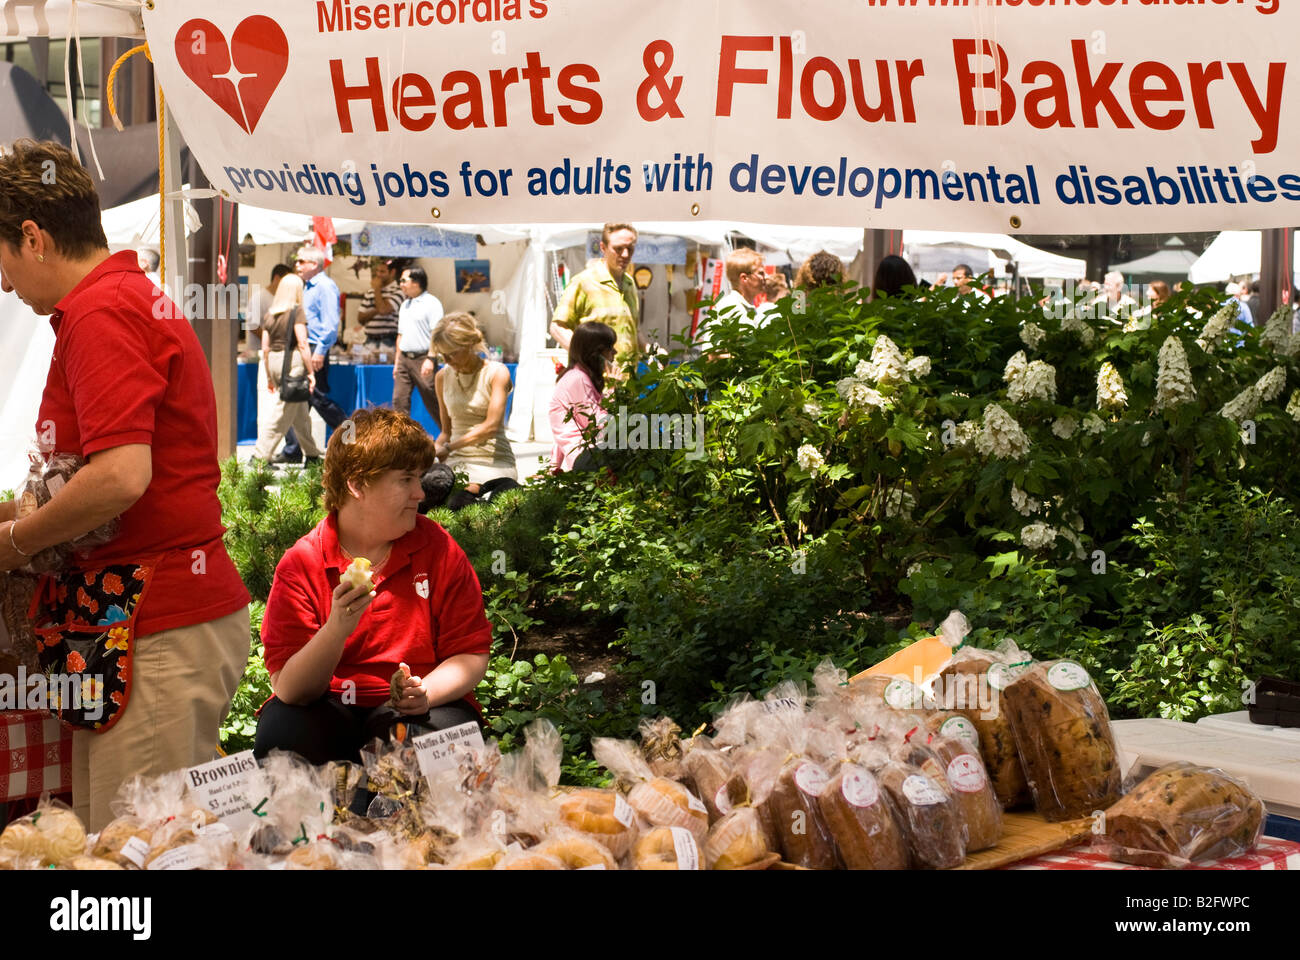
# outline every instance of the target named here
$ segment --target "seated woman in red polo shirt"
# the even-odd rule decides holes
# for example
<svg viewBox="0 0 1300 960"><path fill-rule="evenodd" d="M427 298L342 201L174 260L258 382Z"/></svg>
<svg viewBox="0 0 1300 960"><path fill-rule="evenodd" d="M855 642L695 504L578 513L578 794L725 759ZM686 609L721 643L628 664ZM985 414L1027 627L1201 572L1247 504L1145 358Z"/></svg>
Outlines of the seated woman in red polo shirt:
<svg viewBox="0 0 1300 960"><path fill-rule="evenodd" d="M417 512L424 495L420 479L434 462L434 442L413 419L388 409L359 411L330 438L323 467L324 501L329 515L285 553L277 568L262 624L265 663L275 692L260 713L254 753L261 758L273 749L292 750L314 764L357 758L359 748L373 737L383 737L399 720L436 730L481 719L472 692L486 673L491 637L479 582L467 556L444 529ZM371 560L374 588L354 588L340 577L356 557ZM390 680L404 663L410 671L395 700Z"/></svg>

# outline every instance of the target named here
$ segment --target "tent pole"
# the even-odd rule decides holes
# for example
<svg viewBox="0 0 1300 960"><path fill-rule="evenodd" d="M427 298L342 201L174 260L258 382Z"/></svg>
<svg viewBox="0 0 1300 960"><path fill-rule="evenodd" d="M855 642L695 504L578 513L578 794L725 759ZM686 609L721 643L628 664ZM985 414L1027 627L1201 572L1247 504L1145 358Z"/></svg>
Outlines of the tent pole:
<svg viewBox="0 0 1300 960"><path fill-rule="evenodd" d="M161 86L155 86L160 128L163 133L162 168L163 182L168 193L177 194L172 198L164 198L166 221L160 239L167 276L161 278L174 302L183 309L185 301L185 288L189 278L188 252L186 242L184 216L184 200L178 195L182 185L178 130L171 112L162 101Z"/></svg>
<svg viewBox="0 0 1300 960"><path fill-rule="evenodd" d="M1253 318L1256 325L1263 325L1284 300L1284 293L1288 295L1293 283L1291 258L1293 254L1288 243L1293 228L1265 229L1261 233L1260 315Z"/></svg>

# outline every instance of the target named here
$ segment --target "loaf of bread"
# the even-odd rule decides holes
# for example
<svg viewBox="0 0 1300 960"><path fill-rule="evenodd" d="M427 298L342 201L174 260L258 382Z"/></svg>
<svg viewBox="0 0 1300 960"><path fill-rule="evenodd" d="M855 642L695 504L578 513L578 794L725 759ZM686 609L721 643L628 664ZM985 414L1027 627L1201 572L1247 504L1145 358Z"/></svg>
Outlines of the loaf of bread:
<svg viewBox="0 0 1300 960"><path fill-rule="evenodd" d="M1010 723L1002 703L1002 692L995 684L1003 683L1014 673L992 655L982 656L976 650L962 655L950 662L941 670L938 683L942 686L946 705L968 719L977 732L981 754L996 797L1004 809L1012 809L1029 804L1032 799ZM989 671L996 663L997 667L990 680Z"/></svg>
<svg viewBox="0 0 1300 960"><path fill-rule="evenodd" d="M661 827L644 832L633 847L633 863L636 870L698 870L702 868L700 848L693 833L681 827Z"/></svg>
<svg viewBox="0 0 1300 960"><path fill-rule="evenodd" d="M943 768L950 794L956 803L967 829L967 854L994 847L1001 840L1003 829L1002 808L994 794L978 750L968 740L951 737L931 737L927 745L934 752Z"/></svg>
<svg viewBox="0 0 1300 960"><path fill-rule="evenodd" d="M888 794L899 814L899 821L907 837L909 850L913 864L919 867L942 869L957 866L963 862L966 852L962 835L963 825L954 802L944 787L913 765L891 760L876 771L878 781Z"/></svg>
<svg viewBox="0 0 1300 960"><path fill-rule="evenodd" d="M1039 813L1052 822L1085 817L1112 804L1120 797L1120 774L1106 705L1083 667L1071 660L1036 663L1005 687L1000 700L1009 717L1023 765Z"/></svg>
<svg viewBox="0 0 1300 960"><path fill-rule="evenodd" d="M729 756L701 738L697 738L701 742L693 744L683 757L683 766L694 785L698 796L706 807L710 824L715 823L730 812L735 804L744 800L748 793L743 776L733 769Z"/></svg>
<svg viewBox="0 0 1300 960"><path fill-rule="evenodd" d="M582 833L589 834L606 846L616 859L621 859L628 854L637 835L636 812L621 795L612 789L583 788L567 795L559 802L559 819L566 825Z"/></svg>
<svg viewBox="0 0 1300 960"><path fill-rule="evenodd" d="M769 855L769 848L757 811L751 807L741 807L721 819L711 827L705 847L706 864L709 869L726 870L739 869L758 862Z"/></svg>
<svg viewBox="0 0 1300 960"><path fill-rule="evenodd" d="M1153 867L1181 869L1194 861L1236 856L1253 849L1261 835L1265 813L1264 804L1242 783L1218 770L1177 762L1166 765L1151 774L1104 813L1105 834L1097 838L1097 844L1111 859Z"/></svg>
<svg viewBox="0 0 1300 960"><path fill-rule="evenodd" d="M783 767L770 797L769 812L781 842L781 851L785 861L808 869L829 870L837 867L834 843L820 811L818 800L828 785L829 778L820 765L808 759L794 758Z"/></svg>
<svg viewBox="0 0 1300 960"><path fill-rule="evenodd" d="M856 764L842 764L818 799L818 805L832 837L841 862L845 868L853 870L888 869L908 869L909 861L906 839L893 811L892 803L870 771Z"/></svg>

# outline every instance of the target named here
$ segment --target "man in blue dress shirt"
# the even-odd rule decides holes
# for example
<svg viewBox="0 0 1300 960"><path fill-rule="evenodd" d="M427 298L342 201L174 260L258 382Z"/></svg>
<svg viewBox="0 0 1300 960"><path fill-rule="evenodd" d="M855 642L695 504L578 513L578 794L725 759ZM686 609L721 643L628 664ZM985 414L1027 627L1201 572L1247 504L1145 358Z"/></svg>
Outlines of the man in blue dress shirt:
<svg viewBox="0 0 1300 960"><path fill-rule="evenodd" d="M312 366L315 376L315 388L310 395L309 404L322 418L331 429L336 429L346 420L347 414L328 396L329 351L337 340L340 325L339 288L324 272L324 252L314 247L304 247L298 252L295 264L297 272L304 282L303 305L312 357ZM275 462L297 463L302 461L302 451L292 430L282 453Z"/></svg>

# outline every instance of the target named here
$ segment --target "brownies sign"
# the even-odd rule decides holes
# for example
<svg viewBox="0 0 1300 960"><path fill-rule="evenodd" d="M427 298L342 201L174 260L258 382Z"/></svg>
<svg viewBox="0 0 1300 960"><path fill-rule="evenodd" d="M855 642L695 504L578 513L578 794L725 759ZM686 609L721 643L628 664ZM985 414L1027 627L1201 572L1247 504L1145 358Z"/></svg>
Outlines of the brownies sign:
<svg viewBox="0 0 1300 960"><path fill-rule="evenodd" d="M233 0L216 6L161 2L142 14L158 76L185 138L215 186L233 199L301 213L397 222L493 223L622 219L741 221L1046 233L1282 226L1300 221L1300 146L1295 65L1287 61L1300 13L1276 0L847 0L662 0L636 5L569 0L423 0L387 3L298 0L265 17L254 0Z"/></svg>

